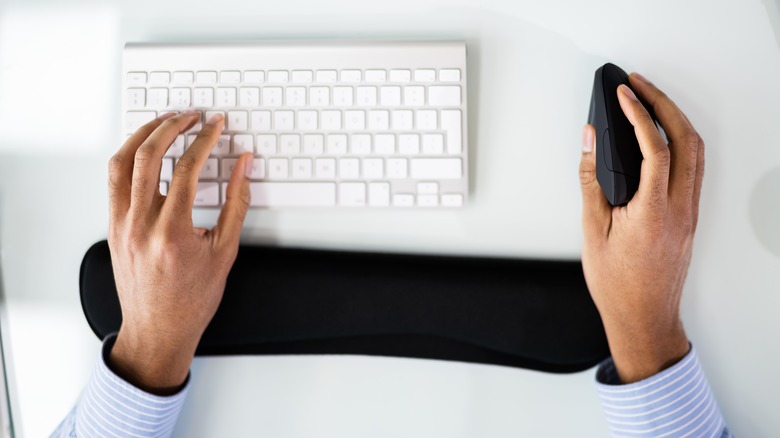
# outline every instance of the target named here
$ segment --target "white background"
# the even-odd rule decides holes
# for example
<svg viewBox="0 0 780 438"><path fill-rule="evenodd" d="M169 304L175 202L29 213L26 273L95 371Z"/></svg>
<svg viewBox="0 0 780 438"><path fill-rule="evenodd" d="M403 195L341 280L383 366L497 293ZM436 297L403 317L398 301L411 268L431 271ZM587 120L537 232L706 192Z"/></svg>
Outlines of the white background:
<svg viewBox="0 0 780 438"><path fill-rule="evenodd" d="M395 0L391 1L126 1L81 2L4 0L0 5L0 266L5 294L2 321L17 432L26 437L46 436L74 404L97 358L99 343L86 325L78 299L78 268L86 248L107 235L106 162L118 145L121 48L125 41L185 41L290 38L401 39L465 39L469 50L469 123L473 205L464 211L448 212L252 212L245 231L246 242L271 240L284 245L563 258L577 257L580 249L578 167L581 125L586 120L593 71L607 60L643 73L675 99L707 141L707 163L695 251L683 302L683 321L698 350L727 422L740 437L778 436L780 306L780 49L771 24L780 22L771 0L622 1ZM438 437L603 436L607 433L592 383L595 371L560 376L500 367L392 358L346 357L234 357L195 359L191 392L177 429L176 436L357 437ZM208 223L214 215L197 214L198 221Z"/></svg>

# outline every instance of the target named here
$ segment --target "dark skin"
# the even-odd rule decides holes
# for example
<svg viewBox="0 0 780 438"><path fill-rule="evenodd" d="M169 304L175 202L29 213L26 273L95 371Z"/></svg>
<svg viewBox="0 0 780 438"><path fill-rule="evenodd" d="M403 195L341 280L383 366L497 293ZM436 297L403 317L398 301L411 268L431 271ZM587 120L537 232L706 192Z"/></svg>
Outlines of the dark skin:
<svg viewBox="0 0 780 438"><path fill-rule="evenodd" d="M196 140L177 163L168 196L159 195L158 189L162 156L177 135L190 129L200 116L197 112L164 116L145 125L129 138L109 163L110 214L109 243L123 317L123 322L108 361L113 370L133 385L162 396L177 392L185 381L198 343L221 301L228 273L236 258L242 225L249 205L249 179L245 176L251 167L252 155L242 155L231 176L226 201L216 226L211 229L195 228L191 220L198 175L225 124L220 116L206 124ZM588 287L600 313L620 380L625 383L640 381L671 366L688 353L689 345L679 314L683 284L690 264L704 165L704 144L686 117L668 97L637 73L629 76L632 87L652 107L669 138L668 144L659 134L647 112L626 86L617 90L622 109L634 127L644 157L639 190L626 206L610 207L595 178L595 131L589 124L583 128L583 150L580 172L583 200L583 266Z"/></svg>

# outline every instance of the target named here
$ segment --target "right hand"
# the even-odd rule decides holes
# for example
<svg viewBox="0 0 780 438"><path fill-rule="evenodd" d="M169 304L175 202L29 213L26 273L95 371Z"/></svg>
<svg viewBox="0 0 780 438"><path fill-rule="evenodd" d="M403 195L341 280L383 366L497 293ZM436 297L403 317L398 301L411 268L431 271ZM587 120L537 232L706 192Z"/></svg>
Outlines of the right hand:
<svg viewBox="0 0 780 438"><path fill-rule="evenodd" d="M595 129L587 124L583 130L583 153L580 168L583 202L583 248L582 261L586 282L603 321L611 352L620 380L624 383L634 382L651 376L674 364L688 353L689 345L679 314L681 295L691 258L693 238L698 218L698 209L704 169L704 143L687 118L667 96L640 75L634 73L628 78L634 90L652 107L669 140L667 145L647 111L627 86L620 86L617 91L621 108L633 126L644 158L641 167L641 176L638 190L627 206L611 207L596 180Z"/></svg>

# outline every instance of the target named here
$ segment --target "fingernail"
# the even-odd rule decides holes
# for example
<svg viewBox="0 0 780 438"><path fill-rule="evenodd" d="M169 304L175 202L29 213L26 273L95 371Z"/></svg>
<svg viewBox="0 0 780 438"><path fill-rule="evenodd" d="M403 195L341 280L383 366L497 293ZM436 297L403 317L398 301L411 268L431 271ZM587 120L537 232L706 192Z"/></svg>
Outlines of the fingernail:
<svg viewBox="0 0 780 438"><path fill-rule="evenodd" d="M636 96L632 90L627 86L625 84L621 84L619 87L624 94L629 98L635 101L639 101L638 100Z"/></svg>
<svg viewBox="0 0 780 438"><path fill-rule="evenodd" d="M586 126L583 130L582 137L582 146L583 152L588 153L592 151L595 143L594 132L593 130Z"/></svg>
<svg viewBox="0 0 780 438"><path fill-rule="evenodd" d="M207 122L208 125L215 125L222 121L224 118L223 114L219 113L215 113L217 114L212 115Z"/></svg>
<svg viewBox="0 0 780 438"><path fill-rule="evenodd" d="M176 115L177 114L173 112L169 112L159 116L158 119L161 120L165 120L170 118Z"/></svg>
<svg viewBox="0 0 780 438"><path fill-rule="evenodd" d="M254 157L251 155L249 155L245 162L245 176L246 178L250 178L252 173Z"/></svg>
<svg viewBox="0 0 780 438"><path fill-rule="evenodd" d="M184 115L192 116L193 115L200 115L200 111L194 110L189 110L184 112Z"/></svg>

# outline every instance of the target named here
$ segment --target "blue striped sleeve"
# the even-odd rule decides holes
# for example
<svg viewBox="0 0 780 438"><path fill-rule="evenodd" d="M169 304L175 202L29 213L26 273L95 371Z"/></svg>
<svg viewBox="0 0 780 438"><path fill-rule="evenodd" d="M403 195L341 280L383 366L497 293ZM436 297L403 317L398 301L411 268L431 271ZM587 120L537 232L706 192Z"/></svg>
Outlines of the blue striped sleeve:
<svg viewBox="0 0 780 438"><path fill-rule="evenodd" d="M116 336L111 334L104 342L100 359L78 403L53 434L52 437L166 437L170 436L183 405L189 384L189 375L183 389L173 396L158 396L138 389L115 374L107 365L106 361Z"/></svg>
<svg viewBox="0 0 780 438"><path fill-rule="evenodd" d="M732 437L724 421L707 381L694 349L692 346L690 352L677 364L653 376L641 381L625 385L620 384L614 364L611 358L602 363L597 372L598 392L608 424L613 436L644 437Z"/></svg>

